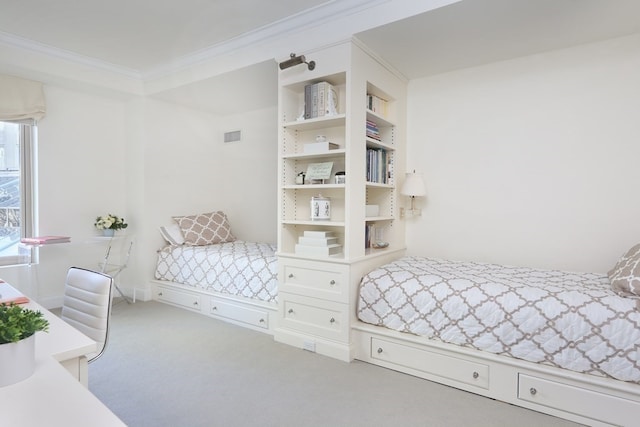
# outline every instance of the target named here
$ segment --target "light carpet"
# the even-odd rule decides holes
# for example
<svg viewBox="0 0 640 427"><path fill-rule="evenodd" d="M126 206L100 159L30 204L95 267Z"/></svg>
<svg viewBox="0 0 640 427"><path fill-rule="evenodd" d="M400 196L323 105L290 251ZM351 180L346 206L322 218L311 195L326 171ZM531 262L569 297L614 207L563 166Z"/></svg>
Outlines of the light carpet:
<svg viewBox="0 0 640 427"><path fill-rule="evenodd" d="M89 389L130 427L265 426L492 426L573 426L577 424L358 361L346 363L275 342L271 336L157 302L139 302L129 305L120 302L113 309L110 340L104 355L89 366Z"/></svg>

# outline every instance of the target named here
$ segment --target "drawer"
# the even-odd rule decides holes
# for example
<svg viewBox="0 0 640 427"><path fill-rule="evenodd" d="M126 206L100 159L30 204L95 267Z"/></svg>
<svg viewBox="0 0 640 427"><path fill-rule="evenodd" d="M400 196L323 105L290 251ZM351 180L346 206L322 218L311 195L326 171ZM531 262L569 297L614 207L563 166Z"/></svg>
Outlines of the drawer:
<svg viewBox="0 0 640 427"><path fill-rule="evenodd" d="M269 325L269 317L267 312L257 309L250 308L224 301L219 300L215 298L211 298L210 303L210 308L209 313L215 317L220 317L249 324L261 328L268 329Z"/></svg>
<svg viewBox="0 0 640 427"><path fill-rule="evenodd" d="M201 296L162 287L158 287L156 293L157 300L169 303L200 312L201 310Z"/></svg>
<svg viewBox="0 0 640 427"><path fill-rule="evenodd" d="M524 374L518 374L518 399L571 413L596 420L619 425L637 425L640 412L640 402L627 399L571 385L561 383Z"/></svg>
<svg viewBox="0 0 640 427"><path fill-rule="evenodd" d="M280 313L281 327L295 330L300 332L338 341L346 342L349 338L348 309L346 304L314 299L292 294L279 293L280 305Z"/></svg>
<svg viewBox="0 0 640 427"><path fill-rule="evenodd" d="M288 292L340 302L347 303L349 294L348 271L344 266L328 263L305 263L308 265L300 265L283 263L281 270L280 291Z"/></svg>
<svg viewBox="0 0 640 427"><path fill-rule="evenodd" d="M458 382L479 387L485 389L489 388L489 366L482 364L413 347L377 338L371 338L371 358L387 362Z"/></svg>

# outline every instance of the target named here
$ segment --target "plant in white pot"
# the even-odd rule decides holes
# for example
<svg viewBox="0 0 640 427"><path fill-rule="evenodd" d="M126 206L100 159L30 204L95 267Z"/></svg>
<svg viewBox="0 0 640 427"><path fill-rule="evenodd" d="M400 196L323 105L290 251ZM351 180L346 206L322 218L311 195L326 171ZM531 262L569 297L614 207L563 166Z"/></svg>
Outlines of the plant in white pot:
<svg viewBox="0 0 640 427"><path fill-rule="evenodd" d="M39 331L48 332L49 323L44 317L42 313L14 304L0 304L0 387L16 383L25 379L33 374L35 367L35 333Z"/></svg>

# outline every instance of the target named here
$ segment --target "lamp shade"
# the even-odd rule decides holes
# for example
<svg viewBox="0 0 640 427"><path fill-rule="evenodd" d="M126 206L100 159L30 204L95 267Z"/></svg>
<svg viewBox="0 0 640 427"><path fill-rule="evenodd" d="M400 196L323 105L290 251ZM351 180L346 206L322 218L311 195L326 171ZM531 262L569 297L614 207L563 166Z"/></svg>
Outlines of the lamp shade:
<svg viewBox="0 0 640 427"><path fill-rule="evenodd" d="M415 172L405 174L407 175L401 189L401 194L404 195L413 197L416 196L425 196L426 192L423 177L423 175Z"/></svg>

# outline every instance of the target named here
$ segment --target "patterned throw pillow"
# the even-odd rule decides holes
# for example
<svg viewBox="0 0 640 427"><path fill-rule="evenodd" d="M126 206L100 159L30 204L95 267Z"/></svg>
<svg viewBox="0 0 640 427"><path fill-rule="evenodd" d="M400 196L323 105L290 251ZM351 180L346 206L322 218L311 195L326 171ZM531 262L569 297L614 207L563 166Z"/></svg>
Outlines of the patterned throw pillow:
<svg viewBox="0 0 640 427"><path fill-rule="evenodd" d="M612 288L616 293L622 296L636 297L640 297L640 244L637 244L621 257L613 269L608 272L608 276L610 280Z"/></svg>
<svg viewBox="0 0 640 427"><path fill-rule="evenodd" d="M164 226L160 226L160 232L163 238L171 245L183 245L185 242L185 240L179 225L174 223L175 224L171 224Z"/></svg>
<svg viewBox="0 0 640 427"><path fill-rule="evenodd" d="M220 211L189 216L172 217L179 225L187 245L200 246L234 241L237 239L233 235L225 213Z"/></svg>

